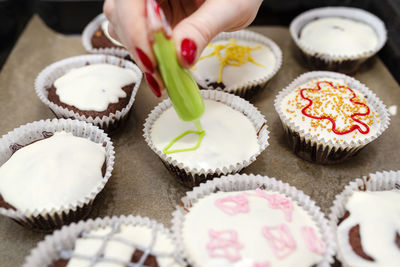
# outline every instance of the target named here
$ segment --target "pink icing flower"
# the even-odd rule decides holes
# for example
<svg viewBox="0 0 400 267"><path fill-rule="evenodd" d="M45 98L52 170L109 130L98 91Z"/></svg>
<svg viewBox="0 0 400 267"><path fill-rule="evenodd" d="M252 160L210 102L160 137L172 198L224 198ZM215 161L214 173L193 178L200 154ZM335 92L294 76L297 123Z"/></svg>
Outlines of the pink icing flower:
<svg viewBox="0 0 400 267"><path fill-rule="evenodd" d="M293 252L296 248L296 244L292 235L286 224L282 224L280 225L272 227L266 226L262 228L262 232L266 238L270 245L275 255L278 259L282 259L286 257Z"/></svg>
<svg viewBox="0 0 400 267"><path fill-rule="evenodd" d="M217 199L215 202L215 205L224 212L228 214L229 215L235 215L239 213L245 213L249 212L249 208L248 201L245 195L244 194L241 194L233 196L228 196L224 198Z"/></svg>
<svg viewBox="0 0 400 267"><path fill-rule="evenodd" d="M253 266L254 267L269 267L270 265L271 264L267 261L265 262L255 262Z"/></svg>
<svg viewBox="0 0 400 267"><path fill-rule="evenodd" d="M210 257L222 257L227 259L231 262L235 262L241 259L240 252L239 250L243 248L243 245L238 242L237 232L234 230L215 231L210 228L209 233L210 240L206 247L207 247L208 253Z"/></svg>
<svg viewBox="0 0 400 267"><path fill-rule="evenodd" d="M318 238L313 228L311 227L305 226L301 228L301 232L306 243L309 249L314 253L322 255L325 251L326 247L325 243Z"/></svg>
<svg viewBox="0 0 400 267"><path fill-rule="evenodd" d="M269 203L269 207L273 209L281 209L283 212L286 220L289 222L291 221L293 208L292 201L289 199L279 194L268 194L266 193L262 190L258 188L254 191L257 193L251 195L260 197L266 199Z"/></svg>

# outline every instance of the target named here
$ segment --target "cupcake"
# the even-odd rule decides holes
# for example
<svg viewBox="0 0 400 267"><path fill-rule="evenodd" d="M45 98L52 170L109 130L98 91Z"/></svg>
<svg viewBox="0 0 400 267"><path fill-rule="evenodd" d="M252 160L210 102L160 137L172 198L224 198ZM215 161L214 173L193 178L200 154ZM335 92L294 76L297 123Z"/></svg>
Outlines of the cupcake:
<svg viewBox="0 0 400 267"><path fill-rule="evenodd" d="M300 76L278 94L275 100L275 108L279 115L290 145L297 155L307 160L327 164L341 162L355 155L366 145L377 138L388 126L390 121L386 107L376 95L370 91L367 87L351 77L342 74L331 72L309 72Z"/></svg>
<svg viewBox="0 0 400 267"><path fill-rule="evenodd" d="M75 120L55 119L30 123L16 129L4 136L0 140L0 214L10 217L26 227L39 231L49 231L78 220L87 215L97 194L102 190L110 177L114 162L114 151L112 143L105 133L97 127Z"/></svg>
<svg viewBox="0 0 400 267"><path fill-rule="evenodd" d="M173 214L173 231L181 253L191 266L308 266L328 266L333 261L334 245L328 226L328 222L313 201L301 191L287 184L278 181L272 178L250 175L232 175L215 179L195 188L184 197L181 204Z"/></svg>
<svg viewBox="0 0 400 267"><path fill-rule="evenodd" d="M110 217L106 217L102 219L84 221L65 227L49 236L34 249L26 259L23 266L30 267L48 266L52 267L71 266L119 266L123 267L127 266L148 267L173 267L184 266L182 260L176 252L176 247L169 231L163 225L156 222L145 217L131 216Z"/></svg>
<svg viewBox="0 0 400 267"><path fill-rule="evenodd" d="M331 209L330 219L332 231L335 235L338 247L337 256L344 266L386 266L384 267L398 266L400 261L400 207L398 204L400 201L400 171L392 172L380 172L355 180L345 187L342 193L337 196Z"/></svg>
<svg viewBox="0 0 400 267"><path fill-rule="evenodd" d="M218 34L204 50L195 66L192 69L193 77L202 89L215 89L238 95L244 97L249 97L265 86L268 81L277 73L282 63L282 53L278 46L270 39L260 34L245 30L241 30L236 32Z"/></svg>
<svg viewBox="0 0 400 267"><path fill-rule="evenodd" d="M104 14L100 14L92 20L85 28L82 34L82 42L84 47L87 52L94 54L102 54L111 55L123 58L128 60L132 60L130 55L126 48L121 43L116 40L112 38L108 32L108 26L109 22Z"/></svg>
<svg viewBox="0 0 400 267"><path fill-rule="evenodd" d="M193 123L181 121L175 112L169 99L162 102L149 115L144 126L144 136L147 143L150 147L160 158L168 169L172 173L184 184L188 186L194 186L208 179L218 176L238 172L253 162L256 158L268 145L268 131L265 119L255 107L245 100L233 95L213 90L201 90L205 102L205 112L200 120L203 130L198 130Z"/></svg>
<svg viewBox="0 0 400 267"><path fill-rule="evenodd" d="M41 100L54 112L57 117L72 118L92 123L108 131L113 130L119 126L126 118L132 106L142 78L142 74L136 65L129 61L110 56L100 55L87 55L69 58L62 60L51 65L44 69L37 77L35 83L35 90Z"/></svg>
<svg viewBox="0 0 400 267"><path fill-rule="evenodd" d="M294 41L299 48L307 62L312 67L318 69L324 69L346 73L353 73L358 70L360 66L364 61L377 53L382 48L386 41L387 37L386 29L382 21L371 13L357 8L341 7L326 7L324 8L318 8L307 11L301 14L293 20L290 26L290 32Z"/></svg>

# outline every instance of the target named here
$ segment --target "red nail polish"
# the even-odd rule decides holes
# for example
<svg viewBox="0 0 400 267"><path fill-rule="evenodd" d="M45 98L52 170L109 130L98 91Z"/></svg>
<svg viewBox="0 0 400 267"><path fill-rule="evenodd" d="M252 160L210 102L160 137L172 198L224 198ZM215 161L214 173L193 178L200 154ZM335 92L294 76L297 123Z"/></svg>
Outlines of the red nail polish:
<svg viewBox="0 0 400 267"><path fill-rule="evenodd" d="M161 92L159 84L157 82L153 76L149 73L145 73L145 77L148 84L153 93L158 97L161 97Z"/></svg>
<svg viewBox="0 0 400 267"><path fill-rule="evenodd" d="M136 48L136 51L142 63L149 72L152 73L154 72L154 68L152 63L148 56L139 48Z"/></svg>
<svg viewBox="0 0 400 267"><path fill-rule="evenodd" d="M193 40L186 38L182 40L181 45L181 54L182 56L186 61L190 66L194 61L196 56L197 47L196 43Z"/></svg>

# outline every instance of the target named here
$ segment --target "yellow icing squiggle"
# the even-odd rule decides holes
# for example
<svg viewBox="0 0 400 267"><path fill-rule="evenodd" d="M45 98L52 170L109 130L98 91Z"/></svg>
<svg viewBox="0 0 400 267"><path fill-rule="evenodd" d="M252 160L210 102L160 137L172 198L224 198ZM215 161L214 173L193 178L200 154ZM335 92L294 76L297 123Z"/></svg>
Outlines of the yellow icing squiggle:
<svg viewBox="0 0 400 267"><path fill-rule="evenodd" d="M205 134L205 132L204 130L198 131L188 130L181 134L177 137L172 140L163 150L164 155L165 154L168 154L180 152L192 151L198 149L200 145ZM169 150L176 142L188 134L198 134L199 136L198 140L196 144L196 145L191 148L178 149L174 150Z"/></svg>
<svg viewBox="0 0 400 267"><path fill-rule="evenodd" d="M213 51L209 54L205 56L200 57L199 60L201 60L209 57L216 56L220 63L219 71L218 76L218 82L222 82L222 74L223 68L227 65L236 66L240 66L248 62L252 63L263 68L266 68L261 64L256 62L252 56L251 51L257 50L261 48L261 45L252 48L248 45L244 46L236 44L236 39L231 39L228 43L224 44L214 44L210 43L207 47L213 47ZM221 53L225 48L225 55L222 57Z"/></svg>

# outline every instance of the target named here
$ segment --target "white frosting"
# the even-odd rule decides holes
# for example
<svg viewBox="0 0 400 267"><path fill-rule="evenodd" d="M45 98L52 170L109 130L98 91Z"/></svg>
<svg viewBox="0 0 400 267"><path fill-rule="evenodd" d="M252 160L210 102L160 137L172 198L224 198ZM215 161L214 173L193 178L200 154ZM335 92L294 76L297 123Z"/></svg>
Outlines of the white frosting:
<svg viewBox="0 0 400 267"><path fill-rule="evenodd" d="M261 48L251 51L251 55L256 62L264 66L264 67L259 66L250 62L248 62L240 66L227 65L223 68L222 75L222 81L226 87L238 86L250 81L255 81L267 75L274 70L276 63L276 57L270 48L258 43L236 39L236 44L244 46L250 46L251 49L261 45ZM221 64L216 55L202 59L200 59L192 70L192 72L196 78L204 81L208 79L206 83L217 82L219 78L219 69ZM213 51L213 47L207 46L202 52L201 56L205 56L211 54ZM211 43L214 45L229 43L229 40L225 41L218 41ZM225 48L221 52L221 56L225 58Z"/></svg>
<svg viewBox="0 0 400 267"><path fill-rule="evenodd" d="M337 17L329 17L327 18L319 18L305 25L301 32L300 38L300 42L306 46L312 48L316 53L335 55L350 55L359 54L373 50L378 46L378 38L373 28L367 24L349 19Z"/></svg>
<svg viewBox="0 0 400 267"><path fill-rule="evenodd" d="M106 20L102 22L101 27L102 30L106 37L114 44L118 46L123 46L121 47L125 46L110 36L109 31L108 33L108 28L109 22L110 21Z"/></svg>
<svg viewBox="0 0 400 267"><path fill-rule="evenodd" d="M167 154L172 158L187 167L200 169L210 169L219 168L247 160L259 150L259 146L255 128L250 120L243 114L222 103L210 100L204 100L205 104L205 111L201 119L201 124L206 133L198 150ZM151 139L156 148L162 151L173 139L188 130L197 130L193 123L184 122L180 120L172 107L167 110L155 121L151 131ZM197 143L198 138L198 134L190 134L176 142L171 149L191 148Z"/></svg>
<svg viewBox="0 0 400 267"><path fill-rule="evenodd" d="M254 267L262 263L269 262L269 266L286 266L290 267L295 266L306 266L308 267L321 261L322 256L311 251L308 247L302 235L301 229L304 225L313 228L318 238L321 240L321 235L315 223L305 210L298 206L296 202L292 201L293 208L290 223L286 218L282 210L270 208L266 199L256 196L247 196L249 211L231 215L227 214L215 205L216 200L230 196L237 196L241 194L255 194L254 190L237 192L218 192L202 198L191 207L189 211L185 216L182 233L183 237L184 246L190 257L198 266L217 267L231 266L240 267ZM235 262L231 262L224 257L210 257L207 246L210 241L209 232L210 228L216 231L233 230L237 231L237 239L243 246L239 251L241 259ZM285 258L281 259L277 258L262 231L263 227L268 226L275 226L285 223L293 236L296 244L295 250ZM275 192L263 190L261 191L268 194L278 194Z"/></svg>
<svg viewBox="0 0 400 267"><path fill-rule="evenodd" d="M175 247L171 239L165 234L161 232L150 228L146 226L135 225L137 226L121 224L114 233L112 227L106 227L89 232L88 236L77 239L75 243L75 247L71 258L67 265L69 267L88 267L91 259L95 258L99 250L104 255L103 259L99 259L95 264L89 266L97 267L124 267L128 265L122 263L129 263L136 247L142 250L151 248L150 254L156 257L157 262L160 267L167 267L179 266L173 256ZM104 240L107 235L111 240ZM156 234L154 244L152 240Z"/></svg>
<svg viewBox="0 0 400 267"><path fill-rule="evenodd" d="M105 111L110 104L119 102L119 98L125 98L127 95L121 88L137 81L137 75L132 69L124 68L109 64L93 64L78 68L72 69L67 73L56 80L54 84L56 92L59 97L61 102L75 107L81 110L91 110L99 112Z"/></svg>
<svg viewBox="0 0 400 267"><path fill-rule="evenodd" d="M334 86L347 85L343 80L337 80L329 78L320 78L308 82L297 87L295 90L284 97L281 103L281 110L291 119L289 120L302 130L314 136L325 139L326 141L341 142L345 141L350 142L352 141L363 140L375 135L379 130L381 121L379 116L372 105L367 104L370 110L371 117L365 116L357 117L361 121L367 124L372 120L372 125L369 126L369 133L365 134L360 133L357 129L349 133L342 135L337 134L332 131L333 124L328 119L320 120L303 115L302 109L308 105L309 101L300 97L300 90L306 88L314 88L318 81L328 81L332 82ZM332 116L337 116L335 121L337 130L343 132L346 127L350 127L352 125L357 125L364 131L365 127L361 124L349 118L346 122L344 116L340 116L335 107L339 106L333 103L336 98L332 96L328 99L332 102L330 103L325 102L317 109L320 110L323 108L323 112ZM345 109L344 106L347 105L352 107L356 106L354 103L350 102L352 96L351 92L347 90L346 95L342 95L344 99L342 104L340 104L341 110ZM317 106L315 100L321 95L316 93L306 92L303 95L313 101L313 106L309 107L306 112L311 115L311 109ZM365 100L365 98L360 91L350 87L360 100ZM332 87L325 84L321 84L321 93L327 92L326 90ZM326 127L313 127L313 123L321 122ZM360 106L359 114L360 113L366 112L366 107ZM344 112L348 115L354 114L349 110ZM318 116L322 116L321 112Z"/></svg>
<svg viewBox="0 0 400 267"><path fill-rule="evenodd" d="M3 164L0 168L0 192L4 199L20 211L30 211L66 207L70 204L82 199L89 194L103 178L101 169L105 160L105 148L100 144L95 143L85 138L75 137L71 133L61 132L56 132L52 137L41 140L26 146L15 152L8 161Z"/></svg>
<svg viewBox="0 0 400 267"><path fill-rule="evenodd" d="M395 242L396 233L400 235L400 192L392 191L378 191L374 192L354 192L348 200L345 206L351 215L343 221L337 228L338 242L339 248L343 251L342 255L350 266L359 266L372 267L377 266L394 267L398 267L400 262L400 249ZM361 243L365 253L374 259L374 261L369 261L359 256L352 250L348 241L348 236L349 230L359 223Z"/></svg>

